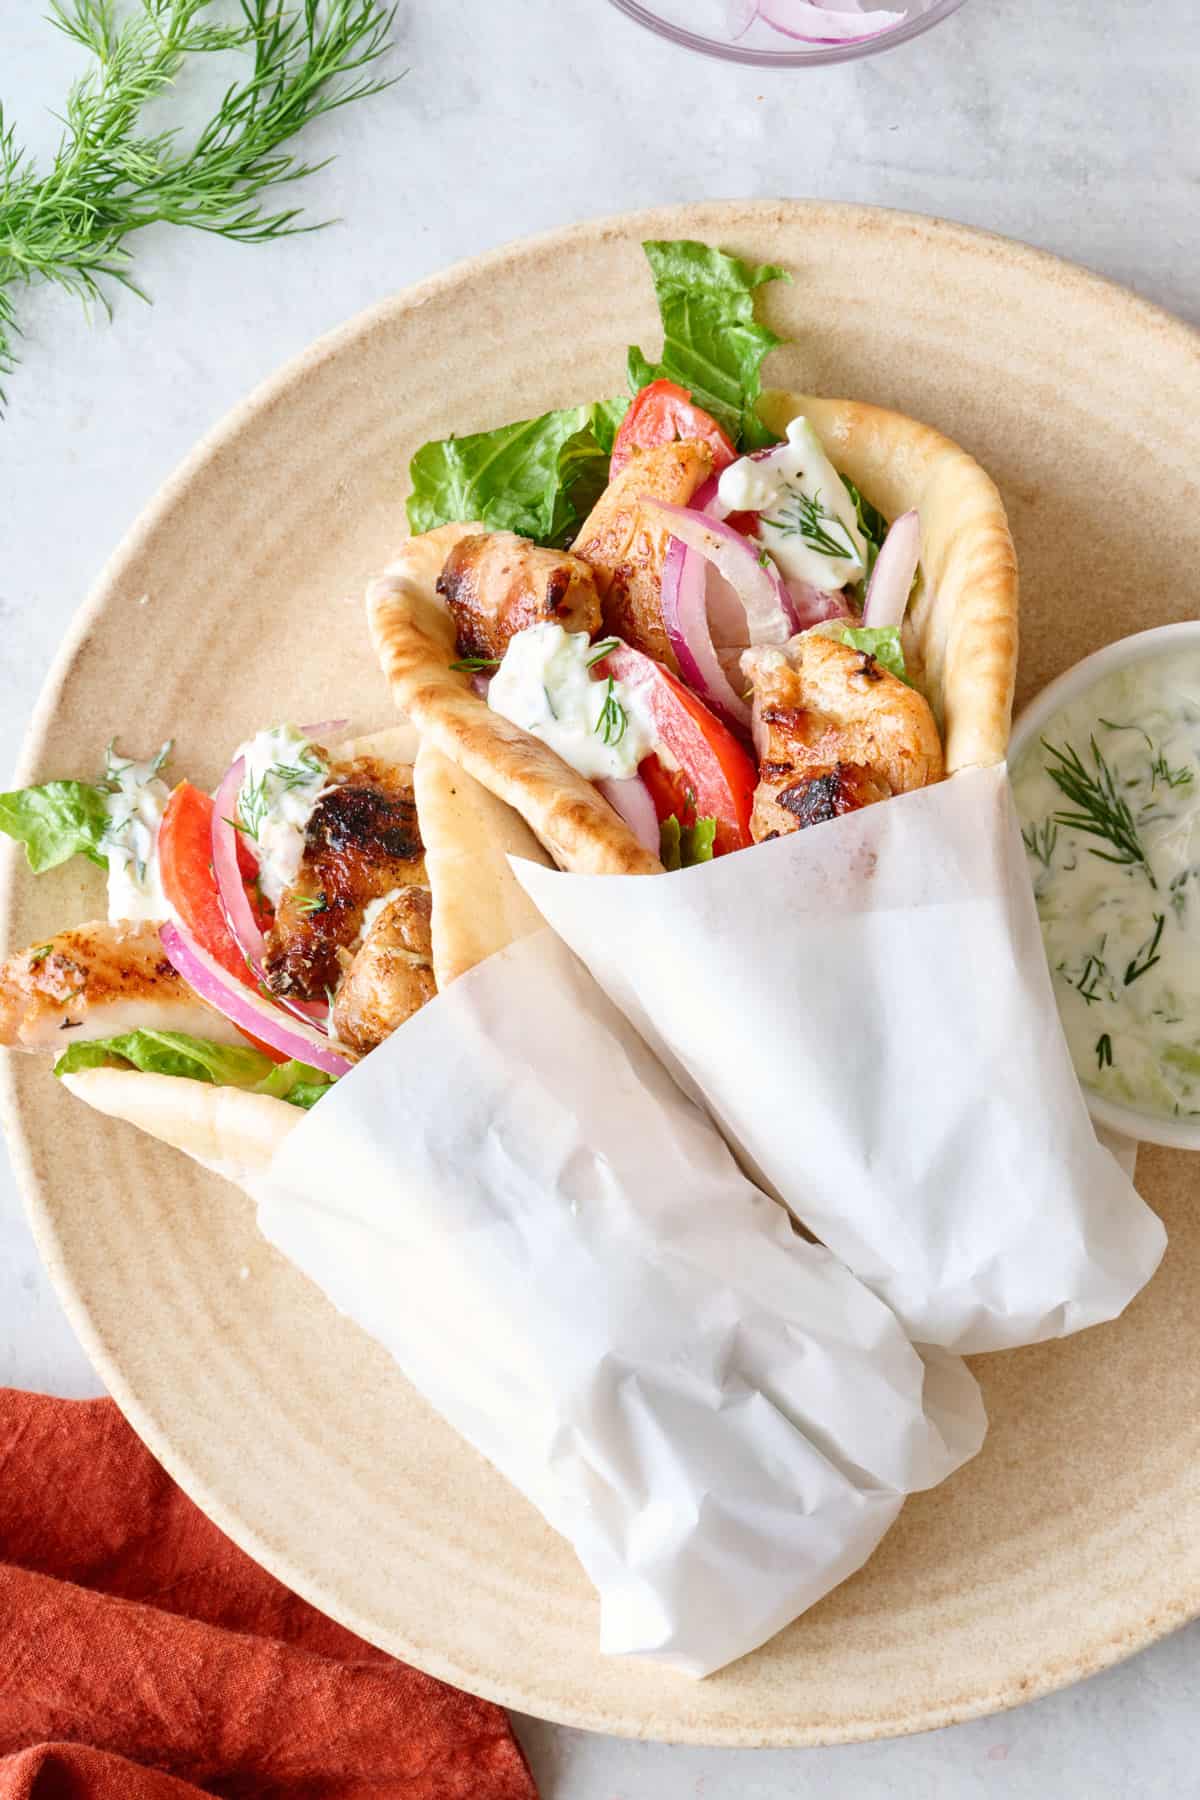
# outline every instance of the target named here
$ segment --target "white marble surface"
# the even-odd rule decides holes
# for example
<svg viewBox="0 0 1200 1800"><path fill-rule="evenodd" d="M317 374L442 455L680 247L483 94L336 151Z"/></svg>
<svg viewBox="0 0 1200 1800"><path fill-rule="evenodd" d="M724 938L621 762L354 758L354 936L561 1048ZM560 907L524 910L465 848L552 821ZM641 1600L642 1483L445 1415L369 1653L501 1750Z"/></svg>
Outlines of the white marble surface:
<svg viewBox="0 0 1200 1800"><path fill-rule="evenodd" d="M1195 128L1195 0L1098 9L1092 0L971 0L957 17L917 43L865 63L786 75L719 67L657 42L599 0L401 0L395 62L411 72L390 94L318 126L312 148L338 161L307 185L305 200L345 222L319 237L250 250L180 233L148 233L137 272L157 301L152 309L123 297L114 324L87 330L73 302L34 293L22 312L27 334L0 446L0 777L14 765L24 722L65 623L123 529L197 437L251 386L316 335L392 289L486 246L583 217L676 199L791 194L871 201L955 217L1023 238L1099 269L1199 324L1196 207L1200 144ZM547 1800L779 1800L824 1795L901 1800L983 1795L1027 1800L1200 1794L1194 1746L1198 1626L1095 1681L1011 1714L905 1742L813 1752L721 1752L613 1742L530 1722L521 1725ZM0 1382L77 1396L98 1388L40 1270L6 1166L0 1163ZM54 128L43 110L58 103L78 59L26 0L0 0L0 90L28 143L47 148Z"/></svg>

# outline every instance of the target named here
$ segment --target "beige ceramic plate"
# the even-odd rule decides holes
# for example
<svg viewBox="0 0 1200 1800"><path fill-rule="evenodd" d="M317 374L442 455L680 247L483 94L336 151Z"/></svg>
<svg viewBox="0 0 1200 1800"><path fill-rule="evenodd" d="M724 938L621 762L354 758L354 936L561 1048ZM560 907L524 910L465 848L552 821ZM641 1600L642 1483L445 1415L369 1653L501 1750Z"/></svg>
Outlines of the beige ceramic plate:
<svg viewBox="0 0 1200 1800"><path fill-rule="evenodd" d="M7 1069L9 1129L42 1251L90 1355L137 1430L208 1514L290 1586L353 1629L431 1672L527 1711L611 1732L725 1744L811 1744L908 1732L1006 1706L1099 1669L1200 1612L1200 1313L1195 1304L1200 1218L1187 1201L1198 1171L1183 1153L1144 1150L1139 1181L1172 1233L1164 1269L1123 1321L1063 1344L979 1361L993 1426L982 1456L940 1491L911 1502L867 1569L760 1652L702 1685L599 1658L594 1599L566 1544L408 1389L386 1356L257 1239L248 1201L149 1140L73 1104L39 1065ZM352 713L355 727L384 720L387 697L369 657L358 595L397 542L408 456L427 437L483 427L620 388L625 345L655 340L655 312L638 240L688 234L794 270L795 286L768 290L770 322L797 342L769 367L776 383L866 399L929 419L980 457L1005 492L1023 564L1024 644L1019 699L1108 638L1185 615L1195 595L1179 574L1200 564L1194 472L1200 461L1197 340L1121 290L1024 248L921 218L821 205L719 204L590 225L487 256L401 295L319 344L230 418L179 472L118 552L75 629L37 711L26 776L87 771L113 729L138 749L177 735L177 768L213 781L222 752L263 719ZM5 940L30 941L98 904L97 880L72 869L11 882Z"/></svg>

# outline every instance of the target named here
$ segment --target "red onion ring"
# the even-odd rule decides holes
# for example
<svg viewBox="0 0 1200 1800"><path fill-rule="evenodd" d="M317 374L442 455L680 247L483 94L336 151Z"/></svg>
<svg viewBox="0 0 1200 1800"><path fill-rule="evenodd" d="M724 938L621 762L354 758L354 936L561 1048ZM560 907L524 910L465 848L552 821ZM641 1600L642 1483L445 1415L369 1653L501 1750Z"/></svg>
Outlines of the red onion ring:
<svg viewBox="0 0 1200 1800"><path fill-rule="evenodd" d="M647 514L658 519L671 534L710 562L735 590L745 609L751 644L783 644L798 629L796 613L789 591L769 558L762 558L761 548L721 520L647 497L641 501Z"/></svg>
<svg viewBox="0 0 1200 1800"><path fill-rule="evenodd" d="M920 520L916 510L910 510L893 522L881 547L869 582L862 615L862 625L873 628L898 627L904 616L920 557Z"/></svg>
<svg viewBox="0 0 1200 1800"><path fill-rule="evenodd" d="M641 846L657 856L660 848L660 828L653 800L649 790L639 775L626 778L604 778L595 783L601 794L628 825Z"/></svg>
<svg viewBox="0 0 1200 1800"><path fill-rule="evenodd" d="M721 665L712 638L707 613L707 588L708 566L703 557L676 537L671 538L664 564L661 592L662 618L683 679L732 729L746 731L750 724L750 709L729 681Z"/></svg>
<svg viewBox="0 0 1200 1800"><path fill-rule="evenodd" d="M193 991L242 1031L266 1043L285 1056L317 1068L334 1077L344 1076L355 1066L353 1060L333 1050L326 1039L304 1023L283 1018L277 1007L263 999L210 957L187 930L171 920L160 927L160 937L167 958Z"/></svg>
<svg viewBox="0 0 1200 1800"><path fill-rule="evenodd" d="M859 41L884 34L904 22L910 15L910 8L897 12L874 8L866 12L837 11L826 6L822 0L756 0L754 15L782 34L802 42L817 44L832 44ZM739 36L745 32L750 21L745 21L746 5L740 4L735 15L735 25Z"/></svg>

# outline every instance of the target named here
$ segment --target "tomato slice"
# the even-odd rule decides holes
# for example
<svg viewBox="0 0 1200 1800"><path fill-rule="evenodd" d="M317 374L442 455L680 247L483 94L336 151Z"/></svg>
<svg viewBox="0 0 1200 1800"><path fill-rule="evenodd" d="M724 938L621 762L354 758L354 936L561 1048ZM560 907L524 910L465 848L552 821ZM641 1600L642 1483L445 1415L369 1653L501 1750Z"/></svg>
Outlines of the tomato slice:
<svg viewBox="0 0 1200 1800"><path fill-rule="evenodd" d="M185 780L176 786L169 797L159 829L158 852L164 893L196 940L223 968L250 987L257 983L230 930L220 900L212 862L211 838L214 800ZM272 912L255 884L256 865L238 837L238 860L257 923L266 932L272 921ZM287 1060L278 1050L245 1032L246 1040L276 1063Z"/></svg>
<svg viewBox="0 0 1200 1800"><path fill-rule="evenodd" d="M181 919L204 949L229 972L253 987L255 981L234 939L222 909L212 865L212 834L213 798L186 781L177 785L170 795L159 830L158 849L164 891ZM264 920L252 880L256 865L238 839L239 862L259 923L265 930L270 924L269 913Z"/></svg>
<svg viewBox="0 0 1200 1800"><path fill-rule="evenodd" d="M660 821L675 813L685 827L706 816L717 820L714 853L719 856L750 845L750 817L758 778L754 761L738 739L667 669L639 651L622 643L596 666L601 674L619 679L642 695L660 736L666 759L653 755L642 762L638 771L650 789Z"/></svg>
<svg viewBox="0 0 1200 1800"><path fill-rule="evenodd" d="M634 448L648 449L681 440L704 442L712 452L714 474L718 474L736 459L737 453L733 443L712 416L694 403L688 390L666 379L660 379L650 383L635 396L623 418L615 439L610 465L610 479L627 463Z"/></svg>

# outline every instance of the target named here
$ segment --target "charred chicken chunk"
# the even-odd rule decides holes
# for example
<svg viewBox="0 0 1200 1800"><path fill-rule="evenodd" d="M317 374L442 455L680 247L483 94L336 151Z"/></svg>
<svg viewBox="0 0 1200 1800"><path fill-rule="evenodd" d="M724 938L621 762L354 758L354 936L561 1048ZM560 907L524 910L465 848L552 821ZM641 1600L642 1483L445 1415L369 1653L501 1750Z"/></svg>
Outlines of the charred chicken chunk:
<svg viewBox="0 0 1200 1800"><path fill-rule="evenodd" d="M602 603L604 628L677 672L678 666L663 623L661 601L662 578L670 532L647 518L640 504L643 498L685 506L712 472L712 457L707 445L684 440L646 450L634 449L628 462L609 483L582 528L572 549L592 567Z"/></svg>
<svg viewBox="0 0 1200 1800"><path fill-rule="evenodd" d="M752 683L754 739L761 763L750 827L754 840L762 842L939 780L943 772L942 750L935 722L925 698L878 664L873 656L818 633L804 633L781 648L755 647L742 654L742 670Z"/></svg>
<svg viewBox="0 0 1200 1800"><path fill-rule="evenodd" d="M593 634L601 624L601 607L593 575L586 562L568 552L542 548L513 533L505 531L466 536L450 550L437 583L437 592L444 598L455 622L460 657L501 658L511 638L522 629L544 622L560 623L566 631Z"/></svg>
<svg viewBox="0 0 1200 1800"><path fill-rule="evenodd" d="M388 903L371 924L363 942L350 961L335 998L333 1010L333 1031L341 1042L365 1055L437 993L431 958L431 894L425 887L409 886Z"/></svg>
<svg viewBox="0 0 1200 1800"><path fill-rule="evenodd" d="M339 981L342 967L339 950L349 950L359 935L366 905L398 888L425 885L424 858L410 771L365 757L330 768L330 786L317 802L306 827L305 846L295 884L283 895L267 942L264 962L268 986L277 994L321 1000Z"/></svg>

